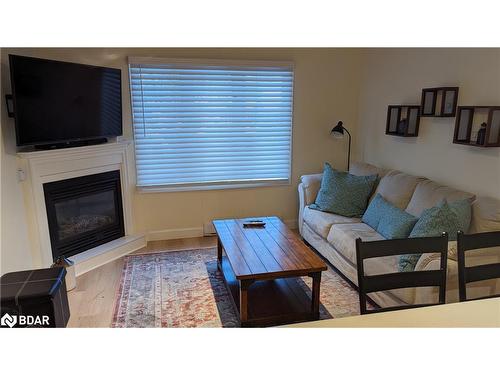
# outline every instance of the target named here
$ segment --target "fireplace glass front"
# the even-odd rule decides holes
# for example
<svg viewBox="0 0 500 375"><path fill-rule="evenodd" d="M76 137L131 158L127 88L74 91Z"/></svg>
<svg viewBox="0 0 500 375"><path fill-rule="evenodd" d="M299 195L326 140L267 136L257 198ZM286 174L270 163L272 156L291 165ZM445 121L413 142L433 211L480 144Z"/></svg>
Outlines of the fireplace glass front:
<svg viewBox="0 0 500 375"><path fill-rule="evenodd" d="M91 175L44 184L45 198L48 218L52 249L54 260L61 256L71 256L115 239L124 236L124 229L121 190L119 170Z"/></svg>

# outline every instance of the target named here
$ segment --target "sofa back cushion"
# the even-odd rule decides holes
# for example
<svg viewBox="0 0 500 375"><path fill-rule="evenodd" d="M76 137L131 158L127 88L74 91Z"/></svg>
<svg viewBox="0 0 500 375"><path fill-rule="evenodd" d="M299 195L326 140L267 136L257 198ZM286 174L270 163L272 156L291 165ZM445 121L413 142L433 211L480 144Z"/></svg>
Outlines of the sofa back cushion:
<svg viewBox="0 0 500 375"><path fill-rule="evenodd" d="M407 207L406 206L406 211L412 215L418 217L420 217L422 213L425 209L431 208L439 204L444 198L448 203L452 202L467 199L471 204L475 198L473 194L454 189L446 186L444 186L430 180L425 180L418 183Z"/></svg>
<svg viewBox="0 0 500 375"><path fill-rule="evenodd" d="M397 207L404 210L407 206L413 194L418 183L425 180L424 178L410 175L395 170L391 170L381 179L374 194L379 194L386 200Z"/></svg>
<svg viewBox="0 0 500 375"><path fill-rule="evenodd" d="M373 190L378 175L368 176L357 176L344 172L336 171L327 163L325 163L321 186L314 204L310 205L310 208L328 212L348 217L360 217L364 212L368 203L368 200Z"/></svg>
<svg viewBox="0 0 500 375"><path fill-rule="evenodd" d="M349 173L358 176L365 176L378 175L379 178L383 177L388 171L385 169L374 166L374 165L362 162L351 162L349 170Z"/></svg>
<svg viewBox="0 0 500 375"><path fill-rule="evenodd" d="M471 225L469 229L470 233L486 232L495 231L500 231L500 200L487 197L479 197L472 203L472 216Z"/></svg>

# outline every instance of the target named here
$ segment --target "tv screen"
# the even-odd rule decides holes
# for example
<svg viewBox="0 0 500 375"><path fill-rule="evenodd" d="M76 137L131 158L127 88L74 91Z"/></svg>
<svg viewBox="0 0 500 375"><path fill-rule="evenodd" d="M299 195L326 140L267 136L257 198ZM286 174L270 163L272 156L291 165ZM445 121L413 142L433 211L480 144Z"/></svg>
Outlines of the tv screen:
<svg viewBox="0 0 500 375"><path fill-rule="evenodd" d="M121 69L100 67L20 56L9 55L13 101L16 129L17 146L30 145L39 145L118 136L122 134L121 84Z"/></svg>

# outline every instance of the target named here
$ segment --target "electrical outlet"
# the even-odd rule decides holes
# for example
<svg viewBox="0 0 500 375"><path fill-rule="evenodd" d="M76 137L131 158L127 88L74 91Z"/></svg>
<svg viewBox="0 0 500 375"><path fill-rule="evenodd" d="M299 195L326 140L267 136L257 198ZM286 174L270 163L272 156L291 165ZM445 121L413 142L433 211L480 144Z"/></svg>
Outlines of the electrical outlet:
<svg viewBox="0 0 500 375"><path fill-rule="evenodd" d="M215 235L215 229L212 223L213 222L211 222L203 224L203 228L204 236L208 236Z"/></svg>
<svg viewBox="0 0 500 375"><path fill-rule="evenodd" d="M18 169L17 170L17 176L18 182L21 182L26 180L26 174L24 170L20 168Z"/></svg>

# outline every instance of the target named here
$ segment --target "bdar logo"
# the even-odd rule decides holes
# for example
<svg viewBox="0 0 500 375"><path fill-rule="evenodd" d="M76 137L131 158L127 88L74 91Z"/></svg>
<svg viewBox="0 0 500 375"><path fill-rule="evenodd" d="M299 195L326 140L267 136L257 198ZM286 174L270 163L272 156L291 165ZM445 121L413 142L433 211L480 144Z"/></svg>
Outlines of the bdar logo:
<svg viewBox="0 0 500 375"><path fill-rule="evenodd" d="M15 326L17 322L17 316L11 316L11 315L7 313L5 314L4 314L0 320L0 324L3 326L8 326L11 328Z"/></svg>

